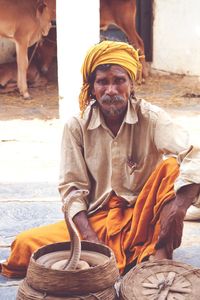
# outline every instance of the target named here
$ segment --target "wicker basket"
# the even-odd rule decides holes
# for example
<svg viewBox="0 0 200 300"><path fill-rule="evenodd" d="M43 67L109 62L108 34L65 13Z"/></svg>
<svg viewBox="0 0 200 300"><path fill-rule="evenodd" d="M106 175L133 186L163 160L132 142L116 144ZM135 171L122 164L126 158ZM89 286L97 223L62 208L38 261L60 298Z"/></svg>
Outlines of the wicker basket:
<svg viewBox="0 0 200 300"><path fill-rule="evenodd" d="M26 279L20 284L18 292L17 299L18 300L67 300L97 300L95 299L102 300L112 300L116 299L116 293L114 287L111 287L101 291L95 293L91 293L86 295L62 297L56 296L52 296L46 293L42 293L35 290L30 287L27 283Z"/></svg>
<svg viewBox="0 0 200 300"><path fill-rule="evenodd" d="M189 265L183 263L165 259L160 261L142 263L138 265L129 271L124 277L121 283L120 290L120 300L171 300L175 299L180 300L195 300L200 299L200 269L196 269Z"/></svg>
<svg viewBox="0 0 200 300"><path fill-rule="evenodd" d="M33 254L28 267L25 285L42 294L46 293L53 296L62 296L83 295L92 293L101 292L114 286L114 284L119 277L119 273L114 255L111 249L104 245L92 243L85 241L81 242L82 251L81 256L83 252L91 253L98 253L106 257L103 264L99 264L88 269L68 271L51 269L43 265L38 263L41 257L50 254L56 259L56 255L62 257L63 253L67 259L66 253L69 253L70 247L70 242L57 243L42 247ZM36 299L34 298L20 298L22 293L20 288L17 299ZM106 299L115 299L113 298L103 298Z"/></svg>

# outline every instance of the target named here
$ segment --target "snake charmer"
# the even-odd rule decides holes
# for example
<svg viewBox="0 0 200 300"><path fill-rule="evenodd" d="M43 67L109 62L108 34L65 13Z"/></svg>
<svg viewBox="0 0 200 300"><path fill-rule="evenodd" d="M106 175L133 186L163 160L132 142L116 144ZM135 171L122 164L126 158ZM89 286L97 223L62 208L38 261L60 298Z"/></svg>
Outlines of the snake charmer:
<svg viewBox="0 0 200 300"><path fill-rule="evenodd" d="M93 46L88 50L82 67L83 83L79 98L80 108L80 115L74 116L65 124L63 134L61 149L61 160L59 184L59 191L64 205L73 197L71 216L78 229L81 239L108 245L114 252L119 270L122 275L134 265L150 258L156 259L173 258L173 250L181 245L183 222L187 210L191 204L200 206L200 150L189 142L188 133L174 122L164 110L142 99L137 98L134 91L134 82L141 70L140 58L137 50L124 42L104 41ZM2 264L2 274L9 277L25 277L31 254L41 246L70 239L66 228L65 221L61 219L58 223L28 230L18 235L12 244L11 253L6 262Z"/></svg>

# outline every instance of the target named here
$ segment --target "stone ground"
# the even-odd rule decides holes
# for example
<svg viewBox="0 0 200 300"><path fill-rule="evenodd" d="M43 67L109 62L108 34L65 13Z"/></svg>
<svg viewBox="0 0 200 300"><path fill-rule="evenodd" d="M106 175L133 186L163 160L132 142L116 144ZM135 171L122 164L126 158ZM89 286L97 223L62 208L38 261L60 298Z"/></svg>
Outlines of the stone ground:
<svg viewBox="0 0 200 300"><path fill-rule="evenodd" d="M0 261L8 257L11 243L17 234L23 230L44 224L55 222L63 217L60 208L60 201L57 189L59 163L60 143L63 125L59 118L57 84L52 82L45 88L31 89L33 100L25 101L19 97L17 93L12 93L8 95L0 95L0 164L1 168L0 179ZM165 74L152 74L145 84L136 86L136 94L152 102L165 108L176 120L190 131L193 142L198 143L200 130L200 83L199 78ZM200 222L185 222L183 241L181 247L175 251L174 258L178 260L200 268L199 246L200 240ZM16 298L19 281L7 279L0 275L0 300L12 300Z"/></svg>

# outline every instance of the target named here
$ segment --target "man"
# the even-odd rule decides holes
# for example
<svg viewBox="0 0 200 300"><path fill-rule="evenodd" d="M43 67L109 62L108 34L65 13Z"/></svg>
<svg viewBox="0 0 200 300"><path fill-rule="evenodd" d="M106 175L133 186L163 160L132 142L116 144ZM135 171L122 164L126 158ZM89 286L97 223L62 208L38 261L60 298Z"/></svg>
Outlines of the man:
<svg viewBox="0 0 200 300"><path fill-rule="evenodd" d="M81 116L73 117L65 126L63 134L59 190L63 201L63 210L68 200L73 198L73 209L71 216L79 231L81 237L92 242L107 244L114 251L119 269L122 275L135 264L150 258L158 259L172 258L173 249L179 247L181 241L184 217L189 206L198 202L198 198L200 190L200 176L199 172L200 158L199 150L189 144L187 133L175 124L163 110L135 97L134 92L134 81L137 77L137 72L141 70L138 53L131 45L119 42L104 41L94 46L88 51L82 68L83 76L83 85L80 96L80 104ZM7 262L2 265L3 275L24 277L31 253L42 245L65 240L69 238L64 221L55 224L30 230L19 235L12 245L12 252Z"/></svg>

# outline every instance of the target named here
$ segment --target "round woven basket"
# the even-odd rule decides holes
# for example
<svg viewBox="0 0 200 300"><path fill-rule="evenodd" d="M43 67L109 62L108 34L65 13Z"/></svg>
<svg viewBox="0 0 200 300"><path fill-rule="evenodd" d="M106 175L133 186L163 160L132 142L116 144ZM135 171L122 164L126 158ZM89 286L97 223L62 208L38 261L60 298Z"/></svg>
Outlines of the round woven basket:
<svg viewBox="0 0 200 300"><path fill-rule="evenodd" d="M87 295L67 296L66 297L52 296L47 293L42 293L35 290L31 288L28 284L26 279L24 280L23 280L19 287L19 288L16 300L66 300L97 300L95 299L102 300L112 300L116 299L116 293L114 287L111 287L99 292L87 294Z"/></svg>
<svg viewBox="0 0 200 300"><path fill-rule="evenodd" d="M160 261L142 263L138 265L129 271L124 277L121 283L120 290L120 300L174 300L195 300L200 299L200 269L196 269L189 265L183 263L165 259Z"/></svg>
<svg viewBox="0 0 200 300"><path fill-rule="evenodd" d="M100 260L99 264L88 269L68 271L51 269L45 265L40 264L39 262L42 257L48 254L52 256L56 261L56 256L61 257L61 259L63 254L65 258L69 255L70 247L70 242L66 242L51 244L43 247L36 251L32 256L28 267L26 279L28 285L35 290L42 293L46 293L49 295L60 296L64 296L86 294L98 292L114 286L114 284L119 276L119 273L114 255L111 249L105 245L92 243L85 241L81 241L81 257L85 253L89 254L89 256L95 253L106 258L103 263Z"/></svg>

